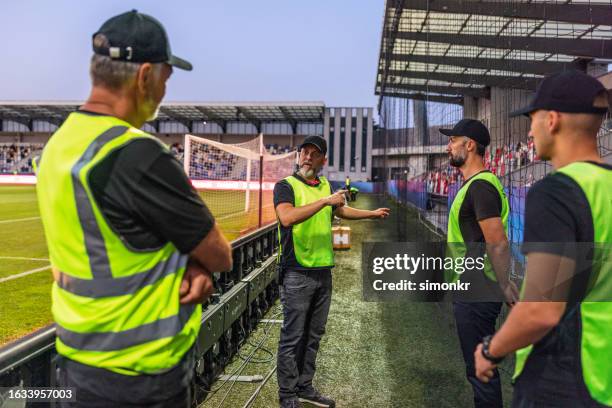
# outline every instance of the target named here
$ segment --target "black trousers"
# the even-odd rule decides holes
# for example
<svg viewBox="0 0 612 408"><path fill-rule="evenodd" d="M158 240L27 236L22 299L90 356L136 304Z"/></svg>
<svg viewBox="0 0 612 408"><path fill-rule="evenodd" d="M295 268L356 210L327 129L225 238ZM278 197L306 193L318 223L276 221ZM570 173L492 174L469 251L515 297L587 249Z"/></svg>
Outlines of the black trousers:
<svg viewBox="0 0 612 408"><path fill-rule="evenodd" d="M453 305L458 334L466 369L467 380L472 386L474 397L474 406L477 408L483 407L492 408L503 407L502 398L501 383L498 370L495 370L493 378L488 383L484 383L476 378L475 373L474 352L477 346L482 340L482 338L495 333L495 324L501 310L502 304L498 302L454 302Z"/></svg>
<svg viewBox="0 0 612 408"><path fill-rule="evenodd" d="M316 358L321 338L324 334L331 302L332 286L331 269L312 271L297 271L292 269L284 271L281 286L281 300L284 318L280 336L277 360L277 376L279 387L279 396L280 400L296 397L297 393L311 389L316 367Z"/></svg>

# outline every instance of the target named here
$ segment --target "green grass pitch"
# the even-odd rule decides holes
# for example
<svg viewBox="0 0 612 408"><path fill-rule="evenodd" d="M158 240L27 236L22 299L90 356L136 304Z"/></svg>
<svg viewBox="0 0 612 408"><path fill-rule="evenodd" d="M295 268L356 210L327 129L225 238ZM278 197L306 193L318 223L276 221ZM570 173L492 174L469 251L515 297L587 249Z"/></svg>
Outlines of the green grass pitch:
<svg viewBox="0 0 612 408"><path fill-rule="evenodd" d="M43 269L49 266L48 255L42 224L39 215L35 186L0 186L0 345L20 337L36 329L51 323L52 319L50 308L50 290L52 279L49 269ZM244 213L245 194L237 191L206 191L200 193L207 205L216 218L228 239L234 239L257 223L257 212ZM255 201L253 193L250 200ZM21 273L25 275L14 278Z"/></svg>
<svg viewBox="0 0 612 408"><path fill-rule="evenodd" d="M315 383L320 390L336 398L340 407L445 407L470 406L471 392L465 377L456 334L448 319L448 313L442 315L436 304L395 302L372 303L361 301L361 241L396 241L395 231L400 211L393 205L392 217L382 222L368 220L346 222L352 229L353 249L336 253L336 267L334 271L334 295L326 334L321 345ZM33 187L3 187L0 193L0 279L23 272L39 269L48 265L46 248ZM48 269L0 283L0 344L24 335L51 322L50 305L51 274ZM239 218L232 215L235 208L244 209L244 195L225 192L204 193L204 198L224 229L236 234L248 221L243 212ZM248 364L240 374L265 374L274 367L280 325L273 325L264 341L264 323L251 337L251 343L263 342L263 346L271 353L255 352L255 358L269 363ZM223 407L242 406L259 384L216 384L212 388L217 390L201 407L215 407L226 397ZM274 374L255 402L254 408L268 408L277 404L277 382ZM379 197L364 195L354 205L359 208L373 208L390 205ZM509 367L505 367L502 376L506 406L510 402ZM233 373L243 362L237 357L226 369L226 373ZM249 355L254 349L247 344L239 351L243 357ZM266 317L278 319L279 306L275 306ZM410 229L418 231L417 225L410 225Z"/></svg>

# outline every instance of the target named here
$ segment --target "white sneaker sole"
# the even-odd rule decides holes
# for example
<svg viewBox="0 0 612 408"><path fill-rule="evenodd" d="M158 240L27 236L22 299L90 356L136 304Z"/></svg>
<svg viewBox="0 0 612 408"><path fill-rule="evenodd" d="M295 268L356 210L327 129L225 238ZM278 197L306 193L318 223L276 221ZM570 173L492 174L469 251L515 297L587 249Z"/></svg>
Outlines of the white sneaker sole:
<svg viewBox="0 0 612 408"><path fill-rule="evenodd" d="M299 398L300 403L301 402L310 404L318 407L325 408L329 408L333 405L325 404L321 403L310 400L303 398Z"/></svg>

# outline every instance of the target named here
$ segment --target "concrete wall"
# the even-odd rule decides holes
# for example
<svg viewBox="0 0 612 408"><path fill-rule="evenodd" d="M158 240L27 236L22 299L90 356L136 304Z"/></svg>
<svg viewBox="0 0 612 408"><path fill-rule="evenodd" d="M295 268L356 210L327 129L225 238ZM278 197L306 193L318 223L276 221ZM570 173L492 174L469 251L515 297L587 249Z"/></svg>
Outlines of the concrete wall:
<svg viewBox="0 0 612 408"><path fill-rule="evenodd" d="M526 117L509 118L508 114L513 111L526 106L531 101L532 92L524 90L493 87L491 93L489 128L491 135L491 147L502 146L505 141L512 140L516 142L520 140L525 141L529 130L529 121Z"/></svg>
<svg viewBox="0 0 612 408"><path fill-rule="evenodd" d="M491 146L494 148L501 146L508 140L517 141L526 141L529 128L529 121L526 117L511 118L507 117L510 112L525 106L531 100L532 92L525 90L491 87L490 99L482 98L464 97L464 117L469 118L477 119L481 121L488 127L491 137Z"/></svg>
<svg viewBox="0 0 612 408"><path fill-rule="evenodd" d="M427 145L429 137L428 132L427 106L425 101L414 100L412 101L415 135L416 143L419 145Z"/></svg>
<svg viewBox="0 0 612 408"><path fill-rule="evenodd" d="M468 96L464 96L464 100L463 109L464 118L471 118L478 119L479 115L478 110L478 98Z"/></svg>
<svg viewBox="0 0 612 408"><path fill-rule="evenodd" d="M422 174L428 170L428 163L432 162L437 163L441 163L447 158L447 154L411 154L411 155L388 157L386 163L387 168L390 173L395 169L408 169L408 173L409 178ZM373 162L373 167L378 168L383 168L385 165L384 156L375 156Z"/></svg>

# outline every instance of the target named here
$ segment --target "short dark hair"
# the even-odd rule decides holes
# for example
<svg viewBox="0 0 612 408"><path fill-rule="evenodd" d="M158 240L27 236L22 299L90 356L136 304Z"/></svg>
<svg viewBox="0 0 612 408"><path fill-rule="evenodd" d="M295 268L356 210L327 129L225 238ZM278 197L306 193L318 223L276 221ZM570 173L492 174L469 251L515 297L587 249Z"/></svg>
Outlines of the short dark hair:
<svg viewBox="0 0 612 408"><path fill-rule="evenodd" d="M485 155L486 150L486 146L475 141L474 141L476 145L476 151L479 156L484 157Z"/></svg>

